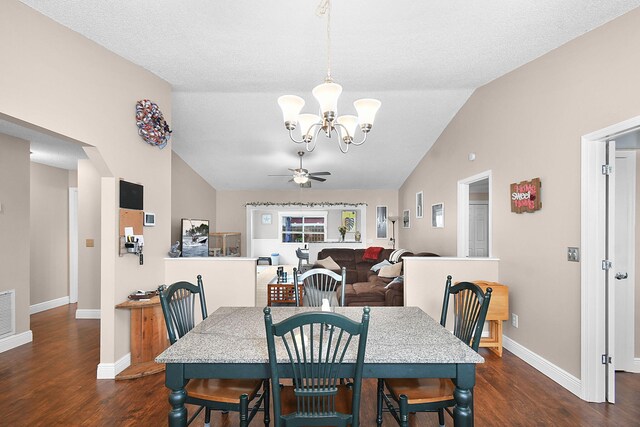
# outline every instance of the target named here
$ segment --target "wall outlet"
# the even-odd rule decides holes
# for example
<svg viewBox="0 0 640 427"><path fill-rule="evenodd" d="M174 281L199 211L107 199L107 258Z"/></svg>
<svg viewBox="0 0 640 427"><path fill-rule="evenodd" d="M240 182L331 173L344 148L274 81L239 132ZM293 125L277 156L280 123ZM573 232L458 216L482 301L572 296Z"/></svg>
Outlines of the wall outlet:
<svg viewBox="0 0 640 427"><path fill-rule="evenodd" d="M517 314L513 313L512 314L511 322L513 327L518 328L518 324L519 318Z"/></svg>
<svg viewBox="0 0 640 427"><path fill-rule="evenodd" d="M579 248L575 247L568 247L567 254L567 260L573 262L578 262L580 261Z"/></svg>

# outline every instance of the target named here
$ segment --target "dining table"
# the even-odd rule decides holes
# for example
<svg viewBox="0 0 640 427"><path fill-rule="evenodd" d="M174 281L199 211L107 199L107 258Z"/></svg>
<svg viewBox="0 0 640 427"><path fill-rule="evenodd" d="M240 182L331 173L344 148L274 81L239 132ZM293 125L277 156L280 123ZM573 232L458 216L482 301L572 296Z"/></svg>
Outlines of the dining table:
<svg viewBox="0 0 640 427"><path fill-rule="evenodd" d="M451 378L455 384L454 396L456 403L453 412L454 426L473 426L473 388L475 384L476 364L485 362L481 356L418 307L371 307L369 328L363 368L363 378ZM187 426L187 410L184 405L186 396L185 386L191 378L270 378L270 373L263 308L259 307L220 307L157 357L155 362L166 364L165 385L170 391L168 399L171 407L168 416L168 423L170 427ZM296 314L319 309L311 307L270 307L274 324ZM362 320L363 307L335 307L334 311L356 321ZM278 355L278 365L284 377L291 376L290 365L281 351ZM350 346L354 351L345 355L345 377L356 361L356 346ZM363 400L361 404L377 404Z"/></svg>

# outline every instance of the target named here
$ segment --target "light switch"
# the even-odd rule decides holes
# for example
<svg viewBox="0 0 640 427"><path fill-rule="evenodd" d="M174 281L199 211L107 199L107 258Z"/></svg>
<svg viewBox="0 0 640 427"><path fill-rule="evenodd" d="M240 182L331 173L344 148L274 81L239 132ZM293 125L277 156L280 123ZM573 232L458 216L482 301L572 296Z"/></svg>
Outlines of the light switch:
<svg viewBox="0 0 640 427"><path fill-rule="evenodd" d="M86 247L94 247L94 239L86 239Z"/></svg>
<svg viewBox="0 0 640 427"><path fill-rule="evenodd" d="M579 248L575 247L568 247L567 256L567 260L573 262L578 262L580 261Z"/></svg>

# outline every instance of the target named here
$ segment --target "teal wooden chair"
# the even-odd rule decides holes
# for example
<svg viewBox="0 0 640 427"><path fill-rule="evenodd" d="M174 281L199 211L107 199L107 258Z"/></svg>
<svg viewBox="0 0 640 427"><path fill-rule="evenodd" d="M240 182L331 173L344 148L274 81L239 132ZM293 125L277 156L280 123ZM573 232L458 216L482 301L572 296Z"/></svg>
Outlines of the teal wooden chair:
<svg viewBox="0 0 640 427"><path fill-rule="evenodd" d="M445 426L444 415L445 410L452 416L451 408L456 404L453 395L455 385L450 378L400 378L398 379L378 379L377 418L377 427L382 425L383 403L401 427L407 427L409 414L415 412L438 412L439 426ZM450 296L453 296L454 306L454 335L477 352L491 297L492 289L488 287L485 294L481 288L471 282L462 282L451 287L452 276L448 275L446 284L440 322L442 326L446 326L446 320ZM385 387L389 392L385 394Z"/></svg>
<svg viewBox="0 0 640 427"><path fill-rule="evenodd" d="M359 414L362 373L368 330L370 308L364 307L361 322L355 322L340 314L318 311L299 313L276 324L272 323L271 308L265 307L264 312L273 393L274 417L276 427L306 426L359 426ZM293 373L292 385L280 385L281 370L289 367ZM349 354L349 346L357 346L356 364L344 364L345 354ZM344 384L339 380L346 377L354 378L352 383ZM278 363L278 353L282 353L280 363Z"/></svg>
<svg viewBox="0 0 640 427"><path fill-rule="evenodd" d="M187 394L186 403L201 406L188 421L189 425L205 408L205 427L210 427L211 410L230 411L239 412L240 426L244 427L248 425L262 406L264 413L264 423L268 426L270 422L269 405L269 379L244 380L236 379L191 379L185 387ZM195 325L195 295L199 296L202 319L207 318L207 313L202 276L197 275L197 286L185 281L176 282L168 287L163 285L158 289L162 308L171 345L192 329ZM249 403L255 400L253 407L249 409Z"/></svg>
<svg viewBox="0 0 640 427"><path fill-rule="evenodd" d="M344 306L345 294L345 286L341 286L342 290L338 300L336 293L338 285L346 283L346 268L342 267L340 275L333 271L322 268L317 268L309 270L299 275L295 267L293 271L294 283L294 289L296 302L296 306L300 306L299 284L303 284L304 296L303 298L304 306L311 307L321 307L323 299L328 299L331 306Z"/></svg>

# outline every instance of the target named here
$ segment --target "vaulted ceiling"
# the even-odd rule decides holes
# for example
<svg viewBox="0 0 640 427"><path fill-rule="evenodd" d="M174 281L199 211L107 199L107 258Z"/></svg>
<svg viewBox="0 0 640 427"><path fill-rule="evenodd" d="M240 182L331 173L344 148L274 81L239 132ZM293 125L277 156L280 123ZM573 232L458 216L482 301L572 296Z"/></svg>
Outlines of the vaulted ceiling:
<svg viewBox="0 0 640 427"><path fill-rule="evenodd" d="M310 92L315 85L322 83L326 70L326 20L315 13L319 0L237 1L104 0L21 0L22 2L168 81L173 86L172 127L172 149L217 189L295 189L286 177L267 177L297 166L298 146L289 140L276 99L283 94L296 94L308 101L304 111L315 112L317 105ZM315 151L305 156L305 167L311 171L332 171L326 183L313 183L314 188L339 189L399 188L475 89L640 5L640 0L498 0L479 2L456 0L410 1L332 0L332 75L344 88L338 113L355 113L351 102L362 97L375 97L383 103L367 142L342 155L334 139L321 138Z"/></svg>

